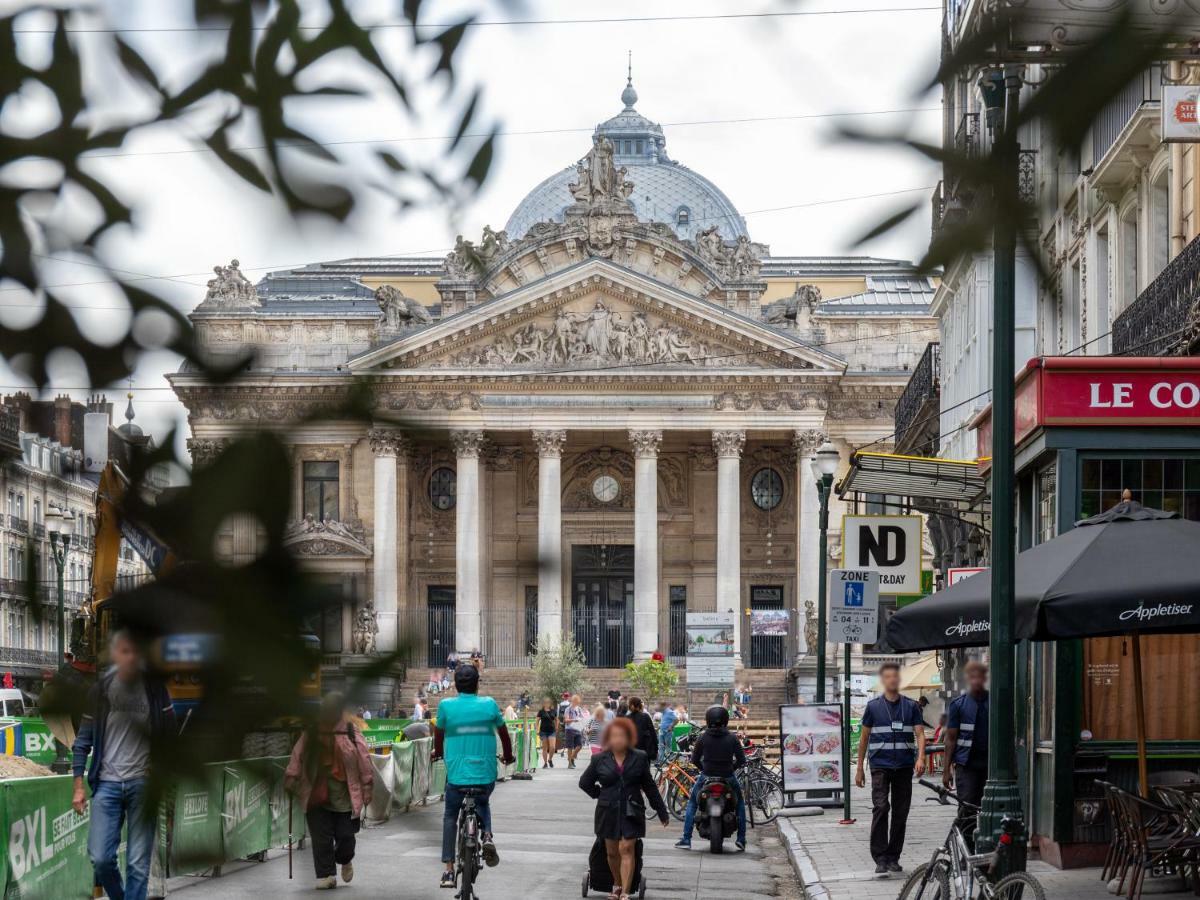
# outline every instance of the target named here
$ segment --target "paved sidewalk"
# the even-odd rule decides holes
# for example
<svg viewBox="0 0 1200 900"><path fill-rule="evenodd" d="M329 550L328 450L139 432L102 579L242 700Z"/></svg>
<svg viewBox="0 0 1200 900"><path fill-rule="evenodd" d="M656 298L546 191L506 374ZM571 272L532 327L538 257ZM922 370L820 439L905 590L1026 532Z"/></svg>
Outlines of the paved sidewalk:
<svg viewBox="0 0 1200 900"><path fill-rule="evenodd" d="M501 866L483 871L478 887L484 900L517 900L578 897L591 843L594 804L577 786L580 770L567 770L564 762L552 770L538 770L533 781L500 783L492 799ZM648 900L694 898L757 900L768 898L799 900L803 895L773 827L754 829L747 852L716 857L701 849L686 852L672 848L682 829L674 820L666 831L656 821L649 823L644 855ZM359 835L354 880L350 885L339 884L337 895L366 900L370 898L452 900L453 891L438 889L442 805L438 802L397 816L382 826L366 829ZM266 863L238 863L227 866L221 878L171 879L168 895L186 900L208 898L268 900L301 895L313 896L314 875L309 851L294 854L295 879L288 881L286 854L274 850Z"/></svg>
<svg viewBox="0 0 1200 900"><path fill-rule="evenodd" d="M841 810L826 810L822 816L781 818L781 836L791 845L801 867L809 898L819 900L896 900L908 871L930 858L934 849L943 843L956 809L923 800L929 792L916 784L902 863L906 872L885 877L876 876L869 850L869 834L871 811L869 790L855 789L852 795L852 814L858 821L852 826L840 826ZM1098 900L1112 897L1099 879L1099 870L1094 868L1062 871L1033 859L1027 868L1041 881L1050 900Z"/></svg>

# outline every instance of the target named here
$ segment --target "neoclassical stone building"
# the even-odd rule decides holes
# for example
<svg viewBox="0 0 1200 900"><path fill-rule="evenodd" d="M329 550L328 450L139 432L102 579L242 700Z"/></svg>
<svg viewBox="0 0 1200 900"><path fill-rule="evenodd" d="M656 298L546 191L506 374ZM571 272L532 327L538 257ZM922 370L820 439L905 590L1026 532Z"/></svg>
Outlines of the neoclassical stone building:
<svg viewBox="0 0 1200 900"><path fill-rule="evenodd" d="M411 646L418 665L440 663L449 649L483 651L493 666L523 665L539 634L579 640L593 666L612 667L656 650L680 655L685 611L737 610L744 666L784 668L804 649L804 608L816 598L817 496L809 458L826 437L843 449L890 439L895 401L936 326L928 311L933 285L906 263L862 257L778 257L752 241L732 202L706 179L668 158L663 130L635 111L636 93L627 84L620 114L598 126L586 156L534 188L500 232L486 227L478 243L462 239L445 259L351 258L271 274L253 286L234 264L218 269L192 319L205 350L217 360L253 350L254 366L235 382L215 387L182 370L171 381L189 413L196 465L242 428L280 429L294 450L295 525L288 539L314 571L345 590L315 627L330 655ZM365 386L375 407L375 422L302 421L306 414ZM254 553L254 529L235 525L224 538L234 559ZM750 626L756 610L788 610L787 634Z"/></svg>

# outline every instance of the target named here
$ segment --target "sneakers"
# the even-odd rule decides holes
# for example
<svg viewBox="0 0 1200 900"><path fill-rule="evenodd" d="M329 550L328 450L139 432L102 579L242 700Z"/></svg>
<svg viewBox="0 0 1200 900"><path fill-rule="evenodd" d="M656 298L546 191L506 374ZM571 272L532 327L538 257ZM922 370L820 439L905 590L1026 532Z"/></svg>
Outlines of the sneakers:
<svg viewBox="0 0 1200 900"><path fill-rule="evenodd" d="M878 862L875 868L875 874L880 875L885 875L888 873L888 869L887 864L883 862Z"/></svg>
<svg viewBox="0 0 1200 900"><path fill-rule="evenodd" d="M734 843L738 852L744 852L746 848L746 842L739 840Z"/></svg>
<svg viewBox="0 0 1200 900"><path fill-rule="evenodd" d="M354 868L352 863L349 862L341 866L341 878L344 883L349 883L353 880L354 874Z"/></svg>
<svg viewBox="0 0 1200 900"><path fill-rule="evenodd" d="M691 841L687 839L681 839L674 844L675 848L690 850L691 848Z"/></svg>
<svg viewBox="0 0 1200 900"><path fill-rule="evenodd" d="M482 856L485 863L488 867L495 867L499 862L499 857L492 835L484 833L481 848Z"/></svg>
<svg viewBox="0 0 1200 900"><path fill-rule="evenodd" d="M901 873L905 870L901 867L898 862L892 862L886 863L886 868L888 872L897 873Z"/></svg>
<svg viewBox="0 0 1200 900"><path fill-rule="evenodd" d="M450 871L443 871L439 886L442 888L447 888L452 889L456 887L456 881L454 873Z"/></svg>
<svg viewBox="0 0 1200 900"><path fill-rule="evenodd" d="M336 876L330 876L317 879L313 889L320 890L334 889L337 885L337 881Z"/></svg>

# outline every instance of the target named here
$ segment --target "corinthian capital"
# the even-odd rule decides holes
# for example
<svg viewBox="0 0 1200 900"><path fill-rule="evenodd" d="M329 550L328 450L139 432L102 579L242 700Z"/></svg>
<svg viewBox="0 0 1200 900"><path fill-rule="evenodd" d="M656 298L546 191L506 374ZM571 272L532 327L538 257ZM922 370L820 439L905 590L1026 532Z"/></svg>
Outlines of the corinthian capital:
<svg viewBox="0 0 1200 900"><path fill-rule="evenodd" d="M661 444L662 438L662 430L630 430L629 438L634 448L634 454L636 458L657 458Z"/></svg>
<svg viewBox="0 0 1200 900"><path fill-rule="evenodd" d="M745 430L722 430L712 432L713 447L718 458L740 458L745 441Z"/></svg>
<svg viewBox="0 0 1200 900"><path fill-rule="evenodd" d="M561 458L562 451L566 438L566 430L538 430L532 432L532 437L540 458Z"/></svg>
<svg viewBox="0 0 1200 900"><path fill-rule="evenodd" d="M368 437L373 453L378 456L390 456L397 457L407 450L409 446L408 439L399 430L384 428L374 428L369 431Z"/></svg>
<svg viewBox="0 0 1200 900"><path fill-rule="evenodd" d="M798 458L805 459L812 457L821 446L829 439L827 433L818 429L798 430L794 432L793 448Z"/></svg>
<svg viewBox="0 0 1200 900"><path fill-rule="evenodd" d="M457 458L462 459L479 459L486 441L484 432L479 430L470 430L468 431L451 431L451 442Z"/></svg>
<svg viewBox="0 0 1200 900"><path fill-rule="evenodd" d="M225 448L228 442L223 438L209 439L201 438L188 438L187 447L191 456L194 468L210 464Z"/></svg>

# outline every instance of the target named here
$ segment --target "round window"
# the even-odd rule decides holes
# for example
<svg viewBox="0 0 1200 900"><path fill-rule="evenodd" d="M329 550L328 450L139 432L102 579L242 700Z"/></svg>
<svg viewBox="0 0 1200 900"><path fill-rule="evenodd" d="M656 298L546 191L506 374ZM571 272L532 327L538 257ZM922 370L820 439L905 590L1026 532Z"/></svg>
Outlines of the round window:
<svg viewBox="0 0 1200 900"><path fill-rule="evenodd" d="M751 493L754 504L760 509L765 511L775 509L783 499L783 484L782 479L778 472L770 468L765 468L758 471L754 476L751 483Z"/></svg>
<svg viewBox="0 0 1200 900"><path fill-rule="evenodd" d="M429 488L431 502L436 509L443 511L453 509L456 503L456 473L452 468L442 467L435 470L431 475Z"/></svg>

